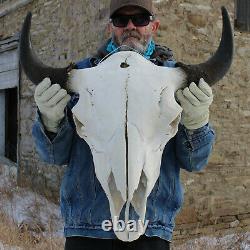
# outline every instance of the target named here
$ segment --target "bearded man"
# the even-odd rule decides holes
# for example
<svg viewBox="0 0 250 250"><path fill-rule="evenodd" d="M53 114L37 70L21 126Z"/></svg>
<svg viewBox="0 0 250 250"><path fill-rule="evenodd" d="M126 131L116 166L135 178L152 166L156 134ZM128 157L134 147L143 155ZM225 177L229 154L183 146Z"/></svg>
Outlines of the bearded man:
<svg viewBox="0 0 250 250"><path fill-rule="evenodd" d="M38 115L33 127L33 134L38 152L41 158L46 162L59 165L67 164L68 166L61 185L61 209L65 224L64 232L66 237L65 250L96 249L152 249L156 250L169 249L174 227L175 218L183 203L183 192L180 180L180 168L191 172L203 169L211 152L214 139L214 132L209 125L209 108L213 99L212 90L202 78L198 85L191 83L187 88L176 91L176 97L183 109L181 120L177 134L165 146L161 161L160 175L154 187L147 200L146 218L149 222L144 235L132 242L125 242L118 240L112 230L103 230L103 221L110 219L110 210L108 200L95 174L94 165L91 151L87 143L77 134L71 111L78 99L77 95L70 95L57 84L51 85L50 79L46 78L36 88L34 97L38 108ZM175 67L172 51L166 47L155 44L153 36L158 30L160 23L153 11L152 1L148 0L128 1L112 0L110 7L110 21L108 27L111 37L97 52L94 56L84 59L76 64L78 69L94 67L111 55L119 51L130 50L136 51L156 65L166 67Z"/></svg>

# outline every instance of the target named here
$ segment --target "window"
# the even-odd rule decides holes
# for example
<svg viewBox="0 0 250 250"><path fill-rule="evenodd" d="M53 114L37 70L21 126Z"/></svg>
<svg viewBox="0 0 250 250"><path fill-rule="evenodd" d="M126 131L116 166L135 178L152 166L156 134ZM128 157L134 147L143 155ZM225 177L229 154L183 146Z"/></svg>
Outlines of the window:
<svg viewBox="0 0 250 250"><path fill-rule="evenodd" d="M14 37L4 40L0 41L0 156L5 157L13 161L13 162L17 162L18 144L18 104L18 96L19 74L19 64L17 47L18 45L18 37Z"/></svg>
<svg viewBox="0 0 250 250"><path fill-rule="evenodd" d="M250 31L250 0L235 0L235 29L241 31Z"/></svg>

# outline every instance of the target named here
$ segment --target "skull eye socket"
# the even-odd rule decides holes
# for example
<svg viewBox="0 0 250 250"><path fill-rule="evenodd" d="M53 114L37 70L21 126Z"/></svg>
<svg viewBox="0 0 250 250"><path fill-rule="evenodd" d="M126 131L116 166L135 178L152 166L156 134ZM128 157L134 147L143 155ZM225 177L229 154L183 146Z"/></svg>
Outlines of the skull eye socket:
<svg viewBox="0 0 250 250"><path fill-rule="evenodd" d="M79 119L73 114L73 118L75 122L76 126L82 128L80 127L84 126L83 123L81 123Z"/></svg>
<svg viewBox="0 0 250 250"><path fill-rule="evenodd" d="M84 135L85 126L75 115L74 113L73 115L74 123L75 123L78 134L83 138L82 136L86 137L88 136Z"/></svg>
<svg viewBox="0 0 250 250"><path fill-rule="evenodd" d="M169 125L171 129L171 130L175 131L178 127L179 121L180 123L181 115L180 113Z"/></svg>

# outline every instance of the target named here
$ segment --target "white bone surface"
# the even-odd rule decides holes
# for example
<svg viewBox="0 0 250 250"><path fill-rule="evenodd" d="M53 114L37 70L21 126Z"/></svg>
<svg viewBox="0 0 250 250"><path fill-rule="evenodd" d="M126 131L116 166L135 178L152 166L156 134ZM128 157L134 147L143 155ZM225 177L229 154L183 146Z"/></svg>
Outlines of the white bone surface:
<svg viewBox="0 0 250 250"><path fill-rule="evenodd" d="M129 51L115 53L97 66L87 69L74 70L71 75L70 86L71 90L80 94L79 101L72 110L77 131L80 137L84 139L90 147L93 157L96 175L102 186L109 200L111 216L113 221L115 216L119 218L122 208L126 204L125 222L129 220L129 205L133 206L140 219L144 224L146 210L147 198L152 190L159 175L162 154L165 144L176 134L182 109L175 100L174 95L176 90L184 85L185 75L181 69L161 67L155 65L137 53ZM118 238L124 241L132 241L140 237L144 232L142 228L137 232L126 231L122 232L115 232ZM124 69L120 65L124 62L130 65Z"/></svg>

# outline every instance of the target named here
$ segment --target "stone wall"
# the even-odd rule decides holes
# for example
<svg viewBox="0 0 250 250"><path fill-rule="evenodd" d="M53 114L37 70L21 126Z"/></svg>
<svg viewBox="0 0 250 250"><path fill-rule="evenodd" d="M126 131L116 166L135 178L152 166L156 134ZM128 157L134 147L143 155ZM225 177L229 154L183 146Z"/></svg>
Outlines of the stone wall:
<svg viewBox="0 0 250 250"><path fill-rule="evenodd" d="M0 18L0 35L1 39L11 36L20 31L25 16L28 10L33 13L31 30L32 38L32 43L34 48L41 60L50 65L60 67L66 66L70 61L77 61L89 54L97 48L103 40L105 35L104 31L108 12L107 5L107 1L88 1L76 0L73 5L71 0L58 0L48 1L41 0L37 1L32 1L22 7L12 11L8 14ZM22 185L28 185L40 192L53 199L57 199L63 167L50 166L41 162L36 152L31 135L31 130L32 124L35 118L36 108L33 97L35 87L22 73L20 88L20 153L19 160L20 168L19 183ZM11 9L10 7L15 1L13 0L1 5L2 8Z"/></svg>
<svg viewBox="0 0 250 250"><path fill-rule="evenodd" d="M250 127L249 89L250 71L246 68L250 61L250 34L234 31L235 51L233 64L229 72L218 85L213 87L214 95L214 100L211 110L210 121L216 132L216 142L208 165L201 173L187 173L183 171L182 176L185 192L185 202L182 211L178 217L175 235L176 240L186 239L187 235L194 236L214 233L219 234L238 232L250 229L250 206L249 202L250 190L250 162L249 155L250 135L249 137ZM175 52L176 59L189 63L198 63L206 60L217 47L219 43L222 23L221 19L220 6L225 5L228 10L233 24L234 16L234 1L205 1L189 0L187 1L162 1L156 6L162 23L158 41L171 47Z"/></svg>
<svg viewBox="0 0 250 250"><path fill-rule="evenodd" d="M250 192L250 153L248 147L250 143L250 99L248 95L250 88L249 82L250 72L248 68L250 55L250 34L235 31L235 52L234 61L230 71L219 84L213 87L214 95L214 102L211 108L211 122L216 132L216 141L213 152L208 165L201 173L187 173L183 171L182 178L185 191L185 201L183 209L177 219L177 225L174 238L179 241L189 237L214 233L219 234L250 230L250 206L249 202ZM32 30L32 40L35 49L42 60L54 66L63 66L72 61L76 61L94 52L107 35L104 30L108 12L108 0L90 1L75 0L73 5L70 0L56 0L50 1L36 0L0 18L0 39L10 36L19 31L24 17L29 9L33 13ZM219 43L222 24L221 20L220 5L226 5L233 22L234 14L234 4L232 0L206 1L190 0L163 0L156 2L156 7L161 24L156 41L173 49L176 60L188 63L198 63L208 58L215 50ZM33 99L34 87L22 73L20 97L20 174L20 183L28 185L50 197L57 198L60 180L63 168L47 165L40 162L35 150L31 136L31 128L35 115L35 105ZM9 4L13 1L3 4Z"/></svg>

